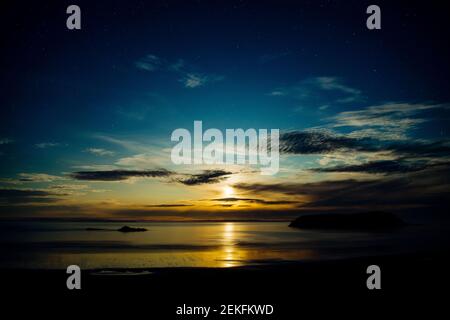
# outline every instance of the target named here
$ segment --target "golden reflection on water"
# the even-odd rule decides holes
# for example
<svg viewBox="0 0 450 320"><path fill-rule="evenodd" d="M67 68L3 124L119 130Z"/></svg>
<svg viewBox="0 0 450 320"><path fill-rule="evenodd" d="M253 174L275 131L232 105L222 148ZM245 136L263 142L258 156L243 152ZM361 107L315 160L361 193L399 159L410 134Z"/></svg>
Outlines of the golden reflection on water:
<svg viewBox="0 0 450 320"><path fill-rule="evenodd" d="M56 269L65 268L69 265L75 264L85 269L118 268L149 268L172 267L221 267L225 268L248 265L256 262L267 261L305 260L316 257L316 252L296 246L294 248L282 245L267 246L267 243L281 244L277 239L259 235L267 230L284 231L282 227L265 224L249 224L228 222L206 225L178 225L149 227L148 233L132 234L102 233L67 233L56 239L45 239L52 241L61 240L86 241L86 239L107 242L113 240L129 244L144 245L144 247L126 247L114 246L100 249L78 248L64 248L60 250L43 250L26 253L23 257L20 253L15 261L10 260L12 266L16 267ZM164 244L193 244L194 247L166 249L157 245ZM145 245L156 245L156 249L146 248Z"/></svg>
<svg viewBox="0 0 450 320"><path fill-rule="evenodd" d="M223 265L221 266L226 267L230 267L235 266L239 264L237 257L237 254L235 248L235 241L234 224L232 223L225 223L224 225L223 238L222 243L223 241L223 254L224 258L222 259Z"/></svg>

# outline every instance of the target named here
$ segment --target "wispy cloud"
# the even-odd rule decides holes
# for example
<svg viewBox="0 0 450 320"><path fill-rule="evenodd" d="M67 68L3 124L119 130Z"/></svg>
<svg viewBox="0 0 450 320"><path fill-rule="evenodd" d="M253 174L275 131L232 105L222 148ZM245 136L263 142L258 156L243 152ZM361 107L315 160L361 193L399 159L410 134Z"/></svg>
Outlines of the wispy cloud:
<svg viewBox="0 0 450 320"><path fill-rule="evenodd" d="M232 172L230 172L222 170L206 170L201 173L189 175L185 178L181 178L177 179L177 181L185 185L189 185L190 186L194 185L209 184L217 183L222 181L232 174Z"/></svg>
<svg viewBox="0 0 450 320"><path fill-rule="evenodd" d="M221 198L211 199L208 201L223 202L241 202L254 203L266 205L280 205L295 204L299 202L297 201L285 200L267 200L255 198L243 198L230 197L226 198Z"/></svg>
<svg viewBox="0 0 450 320"><path fill-rule="evenodd" d="M86 195L87 192L95 192L95 190L89 190L89 186L88 185L76 184L53 184L55 185L51 185L46 188L47 191L52 192L56 194L60 194L70 196L81 196Z"/></svg>
<svg viewBox="0 0 450 320"><path fill-rule="evenodd" d="M324 154L341 151L379 152L384 151L388 151L399 156L432 157L446 157L450 156L450 141L446 140L438 141L385 141L372 138L356 138L349 134L340 134L325 130L313 130L309 131L294 131L283 133L280 137L280 151L287 154Z"/></svg>
<svg viewBox="0 0 450 320"><path fill-rule="evenodd" d="M147 205L144 207L155 208L169 208L186 207L191 207L194 205L190 204L156 204L154 205Z"/></svg>
<svg viewBox="0 0 450 320"><path fill-rule="evenodd" d="M346 173L358 172L376 174L406 173L411 172L420 171L425 169L430 166L422 161L415 162L413 161L397 160L382 160L378 161L373 161L365 163L354 165L341 165L332 167L311 169L311 171L320 172L348 172Z"/></svg>
<svg viewBox="0 0 450 320"><path fill-rule="evenodd" d="M16 177L6 178L0 178L0 183L8 185L22 185L31 183L49 183L61 181L68 180L68 178L63 176L59 176L42 173L19 173Z"/></svg>
<svg viewBox="0 0 450 320"><path fill-rule="evenodd" d="M280 151L289 154L324 154L341 150L372 151L376 151L380 149L372 143L373 141L366 139L358 139L335 133L330 131L320 130L313 130L309 131L293 131L282 134L280 138Z"/></svg>
<svg viewBox="0 0 450 320"><path fill-rule="evenodd" d="M13 140L8 138L0 138L0 145L4 145L13 143Z"/></svg>
<svg viewBox="0 0 450 320"><path fill-rule="evenodd" d="M84 150L85 152L98 156L113 156L115 152L101 148L88 148Z"/></svg>
<svg viewBox="0 0 450 320"><path fill-rule="evenodd" d="M193 186L197 185L218 183L224 180L234 173L222 170L205 170L199 173L189 174L191 173L178 173L164 169L144 170L125 170L115 169L113 170L83 171L74 172L69 174L70 177L77 180L90 181L107 181L111 182L116 181L125 181L134 178L164 178L167 182L178 183L188 186Z"/></svg>
<svg viewBox="0 0 450 320"><path fill-rule="evenodd" d="M450 191L448 178L449 166L437 166L428 169L403 175L387 176L381 179L373 180L357 180L353 179L341 180L327 180L311 183L276 183L272 184L252 183L236 183L232 187L245 193L265 195L277 194L288 195L296 199L301 199L301 204L297 207L306 209L321 208L325 210L360 210L370 205L371 208L395 210L418 207L448 206Z"/></svg>
<svg viewBox="0 0 450 320"><path fill-rule="evenodd" d="M223 80L224 76L217 75L211 74L206 74L203 72L194 71L198 68L194 68L183 59L179 59L174 62L169 62L153 54L149 54L135 62L135 66L139 69L151 72L158 70L165 70L181 76L179 80L185 88L191 88L189 89L200 87L206 85L207 83L211 83Z"/></svg>
<svg viewBox="0 0 450 320"><path fill-rule="evenodd" d="M173 175L173 172L163 169L159 169L155 170L120 170L98 171L82 171L74 172L69 175L72 178L77 180L94 181L124 181L131 178L144 178L167 177Z"/></svg>
<svg viewBox="0 0 450 320"><path fill-rule="evenodd" d="M223 80L224 77L220 76L210 75L206 75L190 73L187 73L180 81L183 83L186 88L195 88L203 86L209 83L218 81Z"/></svg>
<svg viewBox="0 0 450 320"><path fill-rule="evenodd" d="M106 171L115 170L119 168L115 165L105 164L91 164L89 165L81 165L73 166L72 168L80 170L84 170L86 171L90 170L95 171Z"/></svg>
<svg viewBox="0 0 450 320"><path fill-rule="evenodd" d="M76 184L58 184L56 185L52 185L48 187L48 189L59 190L63 190L67 191L68 190L72 191L79 190L84 190L89 188L90 187L86 185Z"/></svg>
<svg viewBox="0 0 450 320"><path fill-rule="evenodd" d="M127 107L129 108L118 107L116 111L118 115L122 116L131 120L134 120L141 121L146 119L148 114L150 110L149 106L140 106L142 107L133 108Z"/></svg>
<svg viewBox="0 0 450 320"><path fill-rule="evenodd" d="M43 143L39 143L35 144L35 147L41 149L49 148L54 147L60 146L60 143L52 142L41 142Z"/></svg>
<svg viewBox="0 0 450 320"><path fill-rule="evenodd" d="M365 137L361 138L356 138L350 134L345 135L327 131L295 131L285 133L280 136L280 151L285 154L306 155L314 154L323 156L318 162L322 167L309 169L310 171L324 173L380 174L396 173L401 174L420 171L436 166L450 163L450 141L445 140L439 141L418 141L410 140L388 141Z"/></svg>
<svg viewBox="0 0 450 320"><path fill-rule="evenodd" d="M278 89L280 90L275 90L269 93L268 95L273 96L284 96L288 94L286 91L282 91L282 89Z"/></svg>
<svg viewBox="0 0 450 320"><path fill-rule="evenodd" d="M267 95L277 97L288 97L295 100L301 107L306 106L313 106L319 108L322 110L328 108L330 104L343 104L362 100L363 96L360 90L347 85L338 77L321 76L317 77L308 78L293 85L275 88Z"/></svg>
<svg viewBox="0 0 450 320"><path fill-rule="evenodd" d="M168 66L169 70L177 72L179 72L183 71L186 66L186 64L184 60L182 59L178 59L176 62Z"/></svg>
<svg viewBox="0 0 450 320"><path fill-rule="evenodd" d="M23 189L0 189L0 204L20 204L41 203L45 203L54 202L62 199L57 197L62 196L65 194L63 194L56 192L52 192L45 190Z"/></svg>
<svg viewBox="0 0 450 320"><path fill-rule="evenodd" d="M185 87L190 88L194 88L202 86L207 82L207 78L204 76L203 76L196 74L187 74L185 78L184 78L179 81L183 82Z"/></svg>
<svg viewBox="0 0 450 320"><path fill-rule="evenodd" d="M50 182L63 180L67 179L66 177L51 175L44 173L20 173L19 175L19 179L17 179L21 182Z"/></svg>
<svg viewBox="0 0 450 320"><path fill-rule="evenodd" d="M419 116L424 111L441 108L448 108L448 104L429 104L389 103L380 105L370 106L366 108L357 110L340 112L336 115L329 118L330 126L337 128L342 127L359 128L359 130L355 130L350 134L354 137L362 138L365 137L375 137L379 139L390 140L404 140L408 138L407 132L422 123L429 121L424 117Z"/></svg>
<svg viewBox="0 0 450 320"><path fill-rule="evenodd" d="M124 167L139 168L145 168L158 166L159 162L163 162L162 161L158 161L158 157L154 154L149 153L145 153L143 154L138 154L126 157L121 158L115 162L115 165Z"/></svg>
<svg viewBox="0 0 450 320"><path fill-rule="evenodd" d="M352 102L360 99L361 91L357 89L344 85L340 79L336 77L319 77L311 79L312 82L317 84L320 88L324 90L335 91L340 91L348 96L335 100L341 103Z"/></svg>
<svg viewBox="0 0 450 320"><path fill-rule="evenodd" d="M139 69L146 71L152 72L157 70L162 67L163 62L158 56L151 54L149 54L135 62L135 66Z"/></svg>
<svg viewBox="0 0 450 320"><path fill-rule="evenodd" d="M144 153L148 152L151 148L149 146L134 140L125 138L105 135L101 134L93 135L95 136L93 137L121 147L125 149L129 150L133 152Z"/></svg>

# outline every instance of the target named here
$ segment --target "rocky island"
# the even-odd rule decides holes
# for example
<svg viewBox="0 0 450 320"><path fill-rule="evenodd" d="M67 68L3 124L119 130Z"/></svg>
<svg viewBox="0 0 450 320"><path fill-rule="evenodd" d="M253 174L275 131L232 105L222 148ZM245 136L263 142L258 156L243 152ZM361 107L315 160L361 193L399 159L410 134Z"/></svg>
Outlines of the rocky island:
<svg viewBox="0 0 450 320"><path fill-rule="evenodd" d="M123 226L123 227L117 230L117 231L122 232L143 232L148 230L144 228L140 228L125 226Z"/></svg>
<svg viewBox="0 0 450 320"><path fill-rule="evenodd" d="M126 233L131 232L143 232L148 230L144 228L131 227L127 226L124 226L118 229L112 229L94 228L86 228L86 231L117 231Z"/></svg>

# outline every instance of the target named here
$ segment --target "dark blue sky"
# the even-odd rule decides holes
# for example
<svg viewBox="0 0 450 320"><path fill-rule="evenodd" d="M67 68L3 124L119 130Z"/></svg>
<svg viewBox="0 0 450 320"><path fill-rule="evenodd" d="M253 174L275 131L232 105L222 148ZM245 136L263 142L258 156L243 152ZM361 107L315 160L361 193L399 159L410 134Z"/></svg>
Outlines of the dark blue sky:
<svg viewBox="0 0 450 320"><path fill-rule="evenodd" d="M73 2L55 1L29 4L19 1L2 9L2 75L0 84L2 95L0 126L0 174L5 179L16 179L18 175L39 173L60 176L81 168L118 168L129 157L159 153L170 146L170 132L179 127L192 128L193 120L202 120L205 127L230 128L278 128L283 131L326 130L327 135L345 135L351 138L377 140L378 146L423 142L434 143L448 140L449 101L448 78L449 71L448 14L438 2L417 3L413 1L377 2L382 12L382 30L369 31L366 27L366 8L373 2L363 1L98 1L76 1L82 12L82 31L66 30L66 7ZM303 167L315 167L307 161L319 161L324 154L314 152L314 159L296 158L293 162ZM396 154L375 159L380 160L404 159L404 155ZM445 161L444 155L433 155L427 162ZM354 157L365 163L374 159L364 155ZM298 167L290 161L286 161L288 171ZM157 164L165 167L164 158L158 158Z"/></svg>

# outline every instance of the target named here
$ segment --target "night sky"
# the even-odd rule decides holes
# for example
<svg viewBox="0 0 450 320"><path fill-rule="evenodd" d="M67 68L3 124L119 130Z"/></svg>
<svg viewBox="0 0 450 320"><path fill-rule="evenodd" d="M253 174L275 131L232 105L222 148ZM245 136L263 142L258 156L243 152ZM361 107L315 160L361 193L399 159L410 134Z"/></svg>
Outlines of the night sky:
<svg viewBox="0 0 450 320"><path fill-rule="evenodd" d="M0 218L47 217L60 218L219 219L289 219L303 212L382 210L406 213L443 212L448 209L450 144L448 127L450 116L448 13L438 2L376 2L382 9L382 30L367 30L366 25L368 1L97 1L37 1L32 4L16 1L14 5L1 5L2 59L0 121ZM171 132L179 127L193 130L193 120L202 120L204 128L253 128L280 129L280 172L274 176L262 176L249 165L239 166L176 166L170 161ZM66 9L72 3L81 7L82 30L68 30Z"/></svg>

